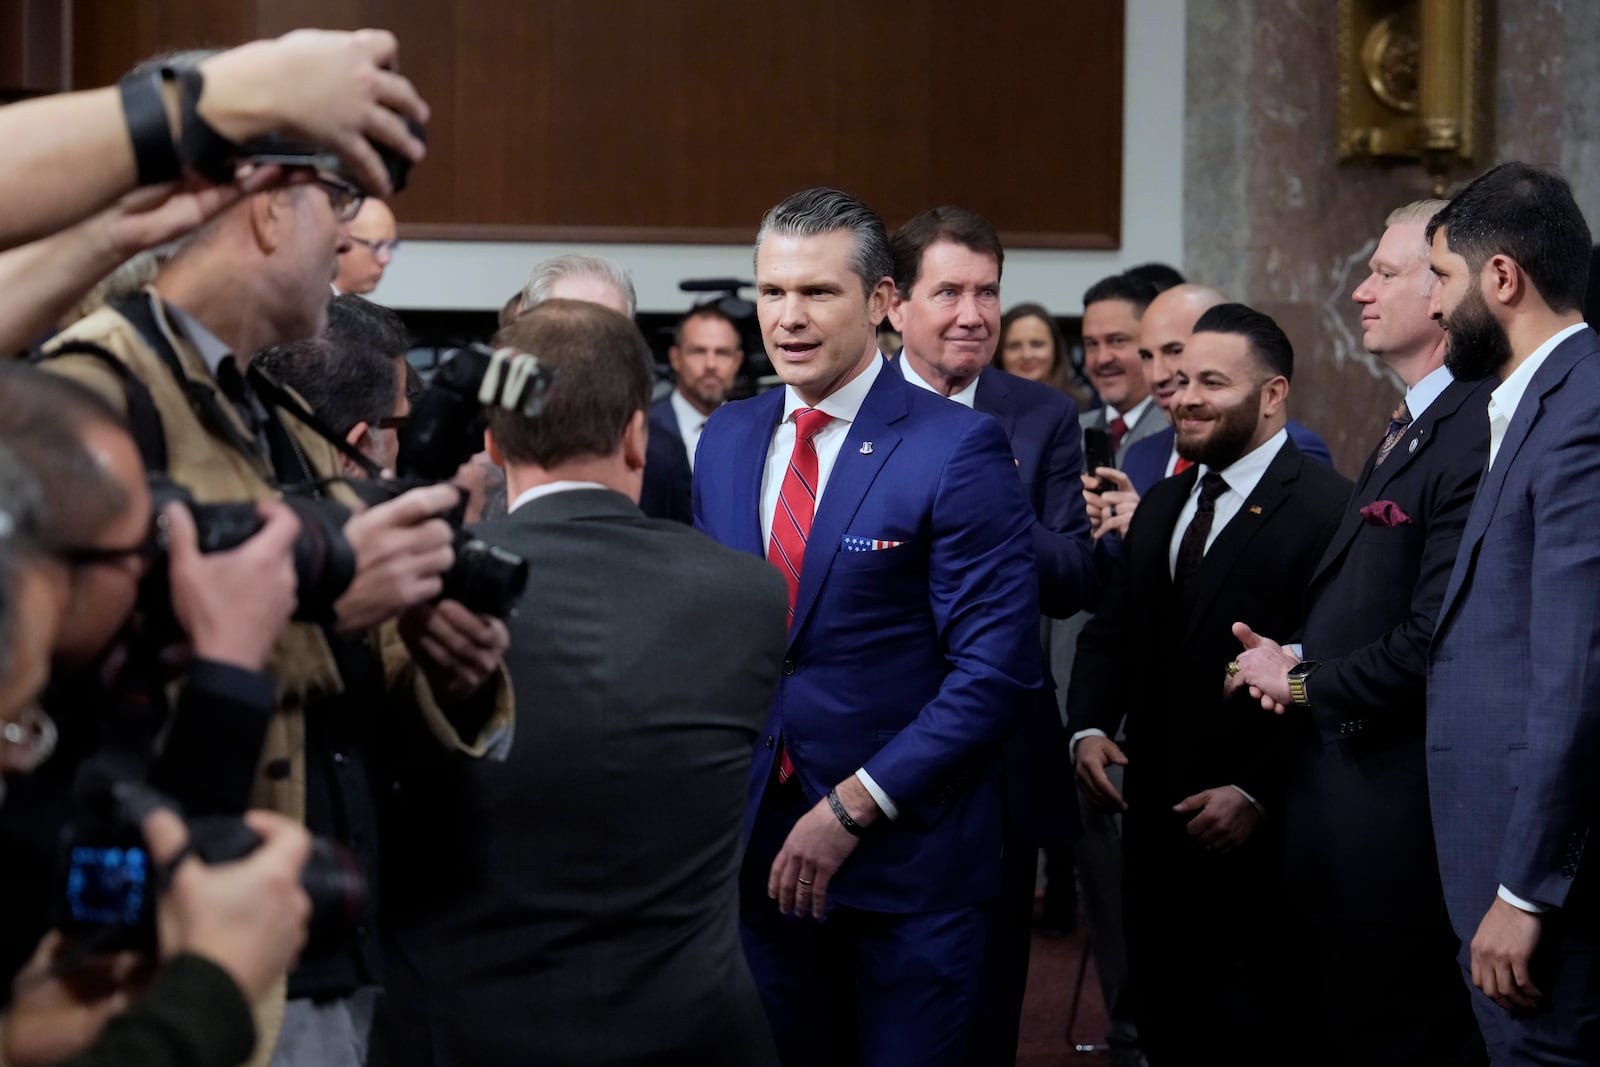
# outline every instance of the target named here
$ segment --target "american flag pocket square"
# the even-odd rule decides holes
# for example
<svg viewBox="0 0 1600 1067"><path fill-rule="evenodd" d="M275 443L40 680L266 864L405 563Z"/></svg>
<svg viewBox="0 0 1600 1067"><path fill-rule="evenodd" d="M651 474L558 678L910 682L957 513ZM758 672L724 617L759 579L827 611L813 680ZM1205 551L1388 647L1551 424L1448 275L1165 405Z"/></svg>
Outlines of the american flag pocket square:
<svg viewBox="0 0 1600 1067"><path fill-rule="evenodd" d="M906 543L904 541L888 540L870 538L854 535L846 535L842 538L841 547L842 551L849 552L862 552L875 551L896 548Z"/></svg>

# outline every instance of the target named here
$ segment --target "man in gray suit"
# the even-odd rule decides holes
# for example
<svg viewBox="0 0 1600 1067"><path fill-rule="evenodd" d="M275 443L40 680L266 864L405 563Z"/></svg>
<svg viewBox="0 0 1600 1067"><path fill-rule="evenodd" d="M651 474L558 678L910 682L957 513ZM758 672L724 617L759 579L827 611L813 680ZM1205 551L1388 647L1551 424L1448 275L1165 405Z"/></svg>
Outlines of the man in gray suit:
<svg viewBox="0 0 1600 1067"><path fill-rule="evenodd" d="M1582 318L1590 249L1590 232L1565 180L1525 164L1507 163L1479 177L1433 218L1427 229L1436 284L1429 311L1448 331L1446 363L1458 379L1499 376L1488 402L1489 456L1442 602L1431 651L1427 696L1427 773L1440 873L1450 920L1462 942L1461 962L1473 987L1474 1009L1495 1064L1591 1064L1600 1042L1600 904L1592 834L1600 808L1600 550L1600 343Z"/></svg>
<svg viewBox="0 0 1600 1067"><path fill-rule="evenodd" d="M682 524L648 518L637 508L645 457L651 378L647 344L629 319L598 305L551 299L505 327L496 343L533 354L555 377L538 418L496 409L490 414L489 452L506 467L511 514L477 528L479 536L530 560L527 591L509 619L513 689L525 713L504 762L439 759L400 764L396 776L398 864L387 873L405 895L394 919L393 1007L376 1063L529 1065L678 1063L735 1067L777 1064L771 1036L740 946L736 887L745 796L757 734L764 725L787 642L787 591L777 571L759 558L727 549Z"/></svg>
<svg viewBox="0 0 1600 1067"><path fill-rule="evenodd" d="M1085 430L1103 430L1110 436L1116 466L1130 445L1167 427L1166 415L1152 397L1139 351L1141 317L1159 292L1150 282L1130 274L1117 274L1098 281L1085 292L1082 328L1085 353L1085 371L1104 406L1084 414L1080 421Z"/></svg>

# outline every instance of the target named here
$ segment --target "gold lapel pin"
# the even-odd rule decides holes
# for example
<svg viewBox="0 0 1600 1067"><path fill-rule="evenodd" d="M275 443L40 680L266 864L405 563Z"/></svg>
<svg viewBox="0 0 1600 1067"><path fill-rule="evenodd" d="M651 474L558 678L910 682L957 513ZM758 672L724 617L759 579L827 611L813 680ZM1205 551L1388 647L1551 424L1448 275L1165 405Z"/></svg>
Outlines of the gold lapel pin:
<svg viewBox="0 0 1600 1067"><path fill-rule="evenodd" d="M1254 505L1249 508L1250 514L1257 515L1262 515L1262 507L1258 505Z"/></svg>

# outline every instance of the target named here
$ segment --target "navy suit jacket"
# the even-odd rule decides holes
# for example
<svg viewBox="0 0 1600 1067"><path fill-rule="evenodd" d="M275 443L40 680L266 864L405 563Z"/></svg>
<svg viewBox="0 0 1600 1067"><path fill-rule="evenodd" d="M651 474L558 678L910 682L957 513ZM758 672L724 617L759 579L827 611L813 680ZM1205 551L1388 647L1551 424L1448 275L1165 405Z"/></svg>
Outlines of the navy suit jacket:
<svg viewBox="0 0 1600 1067"><path fill-rule="evenodd" d="M670 394L651 405L648 413L649 433L639 508L648 516L688 523L693 521L691 494L692 468L670 402Z"/></svg>
<svg viewBox="0 0 1600 1067"><path fill-rule="evenodd" d="M1098 593L1098 583L1080 477L1084 462L1081 431L1075 401L1059 391L991 367L979 374L973 408L994 418L1008 436L1017 469L1034 510L1033 540L1037 559L1041 610L1050 617L1065 618L1084 608ZM1071 843L1080 831L1069 745L1050 681L1003 749L1006 822L1013 832L1032 845Z"/></svg>
<svg viewBox="0 0 1600 1067"><path fill-rule="evenodd" d="M1594 922L1594 849L1585 850L1600 804L1600 506L1600 340L1587 328L1560 344L1533 377L1514 414L1492 465L1483 476L1444 596L1430 660L1427 700L1427 768L1440 870L1452 923L1463 940L1472 937L1501 884L1525 900L1561 909L1569 922Z"/></svg>
<svg viewBox="0 0 1600 1067"><path fill-rule="evenodd" d="M1129 478L1135 491L1142 497L1155 484L1166 476L1166 468L1175 442L1175 430L1169 426L1132 444L1123 458L1120 468ZM1315 432L1290 419L1286 427L1290 437L1304 456L1333 466L1331 455L1325 443Z"/></svg>
<svg viewBox="0 0 1600 1067"><path fill-rule="evenodd" d="M997 893L1002 825L996 748L1042 687L1031 513L1005 436L995 421L906 382L896 368L884 364L849 430L822 494L809 539L782 678L752 767L747 822L752 822L770 780L779 739L787 747L805 795L811 802L863 767L899 808L899 817L867 834L829 887L829 903L882 912L921 912L971 904ZM695 483L696 525L725 545L764 557L760 510L764 464L784 406L785 389L719 408L705 428ZM903 542L896 547L854 552L843 549L846 536Z"/></svg>
<svg viewBox="0 0 1600 1067"><path fill-rule="evenodd" d="M1453 382L1411 423L1381 467L1369 456L1337 531L1312 576L1302 641L1305 659L1321 664L1308 681L1309 709L1289 712L1294 741L1286 800L1288 868L1292 882L1311 906L1337 918L1392 925L1424 925L1440 921L1442 894L1433 844L1424 755L1427 656L1444 593L1488 452L1486 406L1493 381ZM1361 511L1382 500L1393 504L1408 520L1391 525L1367 519Z"/></svg>

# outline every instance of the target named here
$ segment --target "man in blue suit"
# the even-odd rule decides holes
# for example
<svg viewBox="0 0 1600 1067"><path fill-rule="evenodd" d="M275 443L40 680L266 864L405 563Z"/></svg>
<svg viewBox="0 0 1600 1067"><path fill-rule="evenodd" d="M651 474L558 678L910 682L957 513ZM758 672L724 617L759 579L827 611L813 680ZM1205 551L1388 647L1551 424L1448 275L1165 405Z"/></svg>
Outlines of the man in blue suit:
<svg viewBox="0 0 1600 1067"><path fill-rule="evenodd" d="M1098 584L1078 478L1084 464L1075 402L1059 391L991 367L999 337L1000 283L1004 252L997 233L987 221L971 211L948 205L923 212L906 223L890 239L896 286L888 315L905 342L896 366L910 383L992 416L1004 428L1036 518L1033 528L1041 607L1046 615L1062 619L1086 607ZM1013 1062L1027 975L1039 848L1049 845L1070 849L1080 830L1066 735L1050 685L1030 705L1002 751L1006 835L1001 895L993 916L994 926L980 1021L968 1062L980 1065Z"/></svg>
<svg viewBox="0 0 1600 1067"><path fill-rule="evenodd" d="M1581 317L1591 244L1589 230L1565 180L1525 164L1509 162L1480 176L1429 222L1430 266L1438 280L1429 311L1448 331L1447 365L1460 380L1496 374L1501 381L1489 396L1489 459L1442 602L1430 658L1427 698L1427 765L1435 839L1448 912L1464 947L1461 960L1475 989L1474 1008L1495 1063L1591 1063L1600 1042L1600 926L1594 848L1586 849L1600 806L1600 541L1600 343Z"/></svg>
<svg viewBox="0 0 1600 1067"><path fill-rule="evenodd" d="M986 954L986 906L999 892L1003 818L997 749L1041 687L1033 518L1005 434L995 421L908 384L876 351L876 327L892 299L892 266L882 222L868 206L834 189L799 192L767 213L756 241L757 306L766 347L786 387L718 410L705 430L695 487L696 524L723 543L768 558L789 580L790 644L767 729L757 746L749 799L750 837L741 878L741 916L746 952L785 1064L945 1065L963 1061Z"/></svg>

